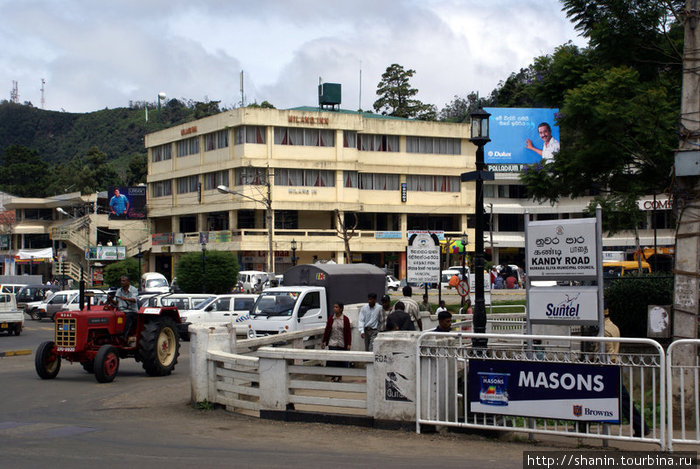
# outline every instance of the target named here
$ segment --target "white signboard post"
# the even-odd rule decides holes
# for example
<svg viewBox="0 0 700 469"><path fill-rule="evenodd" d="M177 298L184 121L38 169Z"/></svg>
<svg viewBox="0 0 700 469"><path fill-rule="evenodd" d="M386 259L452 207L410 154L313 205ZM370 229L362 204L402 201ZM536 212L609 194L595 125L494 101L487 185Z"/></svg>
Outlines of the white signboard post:
<svg viewBox="0 0 700 469"><path fill-rule="evenodd" d="M596 208L596 218L530 221L527 214L525 223L527 283L527 328L529 334L532 330L531 324L584 325L598 325L600 335L603 331L602 248L601 209ZM597 286L578 286L532 287L530 280L581 281L595 281Z"/></svg>
<svg viewBox="0 0 700 469"><path fill-rule="evenodd" d="M530 290L530 300L529 315L530 319L542 323L562 324L571 325L575 324L598 325L598 289L594 286L586 286L584 287L551 287L535 288Z"/></svg>
<svg viewBox="0 0 700 469"><path fill-rule="evenodd" d="M426 232L420 232L410 236L407 248L407 281L411 283L438 283L440 278L440 250L439 241L436 235Z"/></svg>
<svg viewBox="0 0 700 469"><path fill-rule="evenodd" d="M528 273L529 278L549 277L554 276L562 278L585 276L596 276L598 265L596 251L596 219L570 219L566 220L536 221L528 223L528 243L527 247Z"/></svg>

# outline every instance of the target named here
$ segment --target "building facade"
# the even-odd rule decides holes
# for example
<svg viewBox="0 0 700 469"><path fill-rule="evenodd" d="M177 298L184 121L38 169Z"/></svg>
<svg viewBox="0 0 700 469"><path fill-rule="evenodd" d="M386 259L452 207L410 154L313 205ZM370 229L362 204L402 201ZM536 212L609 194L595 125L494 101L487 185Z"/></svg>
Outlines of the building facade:
<svg viewBox="0 0 700 469"><path fill-rule="evenodd" d="M296 257L299 263L320 261L373 263L403 278L407 235L411 230L434 230L443 232L447 238L460 238L465 232L473 241L474 183L460 183L460 173L475 170L475 146L468 141L468 125L462 124L416 121L348 111L322 111L316 108L299 108L288 110L240 108L150 134L145 138L148 151L148 211L152 235L150 268L172 277L176 259L184 253L208 248L238 252L242 269L265 270L269 239L266 204L272 207L272 240L276 273L284 272ZM221 193L216 187L225 185L231 193ZM346 258L346 239L352 259ZM293 240L297 251L291 250Z"/></svg>

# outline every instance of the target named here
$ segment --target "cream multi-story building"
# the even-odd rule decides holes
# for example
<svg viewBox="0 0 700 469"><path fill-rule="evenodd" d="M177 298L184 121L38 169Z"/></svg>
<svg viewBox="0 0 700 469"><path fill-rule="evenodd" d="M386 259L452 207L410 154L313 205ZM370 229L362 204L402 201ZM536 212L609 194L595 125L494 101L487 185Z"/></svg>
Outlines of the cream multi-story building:
<svg viewBox="0 0 700 469"><path fill-rule="evenodd" d="M442 230L448 238L459 238L466 232L473 241L474 183L460 183L460 173L475 170L475 146L468 141L469 126L463 124L417 121L356 112L300 108L288 110L240 108L146 135L148 162L148 212L152 235L150 268L172 275L173 265L182 253L201 250L203 240L206 248L238 252L242 268L265 270L269 238L266 222L267 191L274 216L272 238L277 273L292 265L292 241L296 242L298 263L321 261L347 262L342 227L351 228L357 219L355 234L349 240L352 262L370 262L402 277L405 272L407 233L412 230ZM218 191L220 184L248 197Z"/></svg>

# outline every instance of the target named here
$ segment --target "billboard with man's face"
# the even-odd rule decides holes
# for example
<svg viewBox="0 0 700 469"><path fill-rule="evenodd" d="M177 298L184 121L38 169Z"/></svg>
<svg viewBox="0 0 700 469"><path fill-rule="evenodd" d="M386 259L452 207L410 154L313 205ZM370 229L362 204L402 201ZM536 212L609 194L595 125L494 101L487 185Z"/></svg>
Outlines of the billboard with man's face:
<svg viewBox="0 0 700 469"><path fill-rule="evenodd" d="M146 186L138 186L134 187L122 186L110 186L108 189L108 201L107 208L109 212L109 219L113 220L142 219L146 219Z"/></svg>
<svg viewBox="0 0 700 469"><path fill-rule="evenodd" d="M483 108L492 115L489 119L490 135L491 141L484 148L485 163L492 165L519 165L536 163L548 158L547 145L551 156L552 150L559 151L559 130L555 117L559 110L552 108Z"/></svg>

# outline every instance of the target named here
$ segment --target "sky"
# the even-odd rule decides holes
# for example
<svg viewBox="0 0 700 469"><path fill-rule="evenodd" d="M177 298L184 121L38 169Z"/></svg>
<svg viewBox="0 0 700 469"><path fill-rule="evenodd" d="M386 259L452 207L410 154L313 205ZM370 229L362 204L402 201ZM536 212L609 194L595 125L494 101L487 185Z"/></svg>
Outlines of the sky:
<svg viewBox="0 0 700 469"><path fill-rule="evenodd" d="M45 79L45 109L72 112L88 112L102 109L128 106L131 100L155 103L159 92L170 98L221 101L221 106L229 108L241 106L240 76L243 71L245 104L267 100L278 108L318 105L317 85L321 81L342 84L342 109L372 109L381 75L393 62L416 71L410 83L419 90L417 99L441 109L456 97L476 90L484 97L512 73L531 64L534 57L552 53L556 47L569 41L582 47L586 44L562 11L558 0L114 0L0 0L0 92L0 99L10 99L13 81L18 81L19 100L41 108L41 79Z"/></svg>

